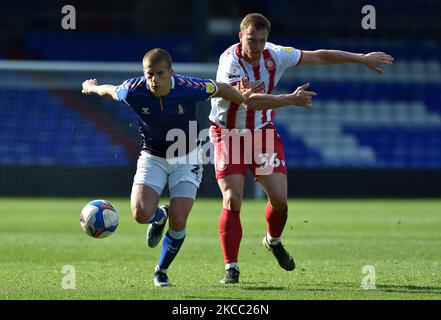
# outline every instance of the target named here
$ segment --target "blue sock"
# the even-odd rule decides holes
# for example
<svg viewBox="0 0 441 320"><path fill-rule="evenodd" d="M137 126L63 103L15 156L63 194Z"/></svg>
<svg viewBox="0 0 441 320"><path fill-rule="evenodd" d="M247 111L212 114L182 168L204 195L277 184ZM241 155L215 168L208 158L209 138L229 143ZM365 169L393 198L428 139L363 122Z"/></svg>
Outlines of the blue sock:
<svg viewBox="0 0 441 320"><path fill-rule="evenodd" d="M151 223L159 221L165 216L164 211L158 207L157 207L155 212L150 218L147 222L147 223Z"/></svg>
<svg viewBox="0 0 441 320"><path fill-rule="evenodd" d="M177 232L171 229L169 229L163 239L161 252L157 268L165 272L168 268L176 256L180 249L184 241L186 235L186 231L185 229L181 231Z"/></svg>

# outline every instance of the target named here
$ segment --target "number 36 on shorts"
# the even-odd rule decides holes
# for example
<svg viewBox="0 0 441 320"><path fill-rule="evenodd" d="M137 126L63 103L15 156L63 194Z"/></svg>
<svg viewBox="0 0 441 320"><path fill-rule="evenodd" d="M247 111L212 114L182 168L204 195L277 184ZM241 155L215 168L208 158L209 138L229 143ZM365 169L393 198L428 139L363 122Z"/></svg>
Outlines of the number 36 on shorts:
<svg viewBox="0 0 441 320"><path fill-rule="evenodd" d="M285 165L285 160L283 160L281 161L278 157L277 153L273 153L270 158L267 152L262 154L259 154L258 157L260 158L261 164L259 167L260 169L264 169L268 167L269 166L273 168L277 168L282 164L284 167Z"/></svg>

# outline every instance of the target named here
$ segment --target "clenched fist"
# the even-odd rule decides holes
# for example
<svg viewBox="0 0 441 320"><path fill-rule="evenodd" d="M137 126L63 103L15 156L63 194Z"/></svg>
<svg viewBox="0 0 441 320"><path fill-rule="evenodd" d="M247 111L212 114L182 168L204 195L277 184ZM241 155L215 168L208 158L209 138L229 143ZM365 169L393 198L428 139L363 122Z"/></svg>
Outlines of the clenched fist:
<svg viewBox="0 0 441 320"><path fill-rule="evenodd" d="M80 91L84 94L91 94L93 93L92 89L93 87L98 85L98 83L97 79L91 79L84 81L82 84L82 91Z"/></svg>

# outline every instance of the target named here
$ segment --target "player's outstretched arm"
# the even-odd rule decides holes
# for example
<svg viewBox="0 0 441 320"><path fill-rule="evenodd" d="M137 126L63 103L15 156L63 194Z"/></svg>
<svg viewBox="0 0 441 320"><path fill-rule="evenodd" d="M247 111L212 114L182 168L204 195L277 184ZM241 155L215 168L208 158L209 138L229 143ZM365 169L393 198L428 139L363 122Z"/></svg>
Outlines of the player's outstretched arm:
<svg viewBox="0 0 441 320"><path fill-rule="evenodd" d="M84 81L82 84L82 93L85 94L97 94L104 97L109 98L116 100L117 100L116 89L117 87L113 85L98 85L98 83L97 79L91 79Z"/></svg>
<svg viewBox="0 0 441 320"><path fill-rule="evenodd" d="M303 107L312 107L312 98L317 95L315 92L305 90L310 86L309 82L297 88L293 93L277 95L255 93L251 94L245 102L247 109L256 110L262 110L273 109L286 106L293 105Z"/></svg>
<svg viewBox="0 0 441 320"><path fill-rule="evenodd" d="M217 88L218 86L218 92L212 97L219 97L229 101L231 101L239 105L245 102L247 98L251 93L251 89L246 90L243 92L240 91L226 83L216 82Z"/></svg>
<svg viewBox="0 0 441 320"><path fill-rule="evenodd" d="M321 50L309 51L303 51L303 56L300 64L307 65L339 64L352 63L356 63L363 64L372 70L382 74L383 70L379 66L386 64L392 64L394 59L392 56L387 54L383 52L372 52L365 54L348 52L339 50L329 50L319 49Z"/></svg>

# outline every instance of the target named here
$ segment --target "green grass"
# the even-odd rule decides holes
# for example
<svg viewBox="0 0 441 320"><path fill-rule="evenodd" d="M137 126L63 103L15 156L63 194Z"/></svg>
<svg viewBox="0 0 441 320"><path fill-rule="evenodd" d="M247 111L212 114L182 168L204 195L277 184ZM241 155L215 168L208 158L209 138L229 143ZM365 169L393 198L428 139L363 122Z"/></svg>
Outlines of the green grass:
<svg viewBox="0 0 441 320"><path fill-rule="evenodd" d="M239 256L241 269L241 283L231 286L223 286L218 283L223 274L223 260L217 231L218 217L221 207L221 199L197 200L190 216L187 228L187 237L180 253L169 270L170 280L177 285L169 288L154 288L152 282L152 272L158 259L160 248L148 249L144 241L146 227L135 223L130 215L128 199L109 198L119 210L120 224L115 234L105 239L94 239L87 236L79 227L79 213L83 205L92 199L60 199L0 198L0 299L218 299L441 299L441 200L292 200L289 204L289 216L283 239L286 247L296 258L298 268L293 272L286 272L279 267L271 254L263 249L260 242L266 230L263 211L265 203L261 201L247 201L243 204L242 215L243 237ZM376 273L376 290L361 290L362 279L367 275L361 272L364 265L374 265ZM66 265L73 265L76 271L76 290L63 290L61 284L64 276L61 269Z"/></svg>

